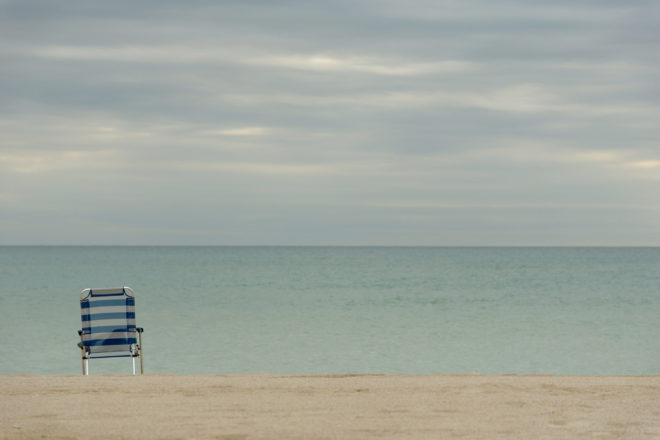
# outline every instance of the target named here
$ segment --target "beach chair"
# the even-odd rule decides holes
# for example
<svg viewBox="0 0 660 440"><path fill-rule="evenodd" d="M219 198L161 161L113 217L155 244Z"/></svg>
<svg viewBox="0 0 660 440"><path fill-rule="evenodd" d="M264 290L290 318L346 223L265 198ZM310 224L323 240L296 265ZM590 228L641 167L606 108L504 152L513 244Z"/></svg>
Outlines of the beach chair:
<svg viewBox="0 0 660 440"><path fill-rule="evenodd" d="M81 292L80 298L82 329L78 331L81 340L78 344L82 352L82 371L84 376L89 374L89 359L119 357L130 357L132 361L133 374L136 374L136 358L140 359L140 374L143 374L143 361L141 335L144 329L136 327L135 316L135 293L129 286L109 289L86 289Z"/></svg>

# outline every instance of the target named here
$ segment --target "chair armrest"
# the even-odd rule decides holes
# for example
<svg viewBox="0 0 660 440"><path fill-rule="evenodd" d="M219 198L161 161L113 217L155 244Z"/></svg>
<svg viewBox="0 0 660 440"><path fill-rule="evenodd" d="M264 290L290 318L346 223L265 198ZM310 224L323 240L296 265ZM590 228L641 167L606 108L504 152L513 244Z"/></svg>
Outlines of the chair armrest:
<svg viewBox="0 0 660 440"><path fill-rule="evenodd" d="M144 330L144 329L140 327L136 327L136 329L135 329L138 333L142 333Z"/></svg>
<svg viewBox="0 0 660 440"><path fill-rule="evenodd" d="M78 330L79 337L80 336L81 336L85 333L84 330Z"/></svg>

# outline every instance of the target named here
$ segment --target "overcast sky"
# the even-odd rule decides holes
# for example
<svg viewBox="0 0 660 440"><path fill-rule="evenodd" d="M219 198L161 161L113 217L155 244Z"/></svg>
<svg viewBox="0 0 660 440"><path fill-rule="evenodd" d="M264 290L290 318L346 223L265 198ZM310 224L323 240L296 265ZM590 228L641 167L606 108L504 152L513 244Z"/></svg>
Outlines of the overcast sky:
<svg viewBox="0 0 660 440"><path fill-rule="evenodd" d="M396 0L132 1L0 1L0 244L410 245L660 245L660 4L656 1L466 1Z"/></svg>

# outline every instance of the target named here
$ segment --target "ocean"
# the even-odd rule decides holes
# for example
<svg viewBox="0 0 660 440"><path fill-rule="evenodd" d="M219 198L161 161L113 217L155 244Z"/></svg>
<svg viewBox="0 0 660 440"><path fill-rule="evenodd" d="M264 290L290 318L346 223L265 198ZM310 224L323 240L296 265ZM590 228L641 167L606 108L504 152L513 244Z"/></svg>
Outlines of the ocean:
<svg viewBox="0 0 660 440"><path fill-rule="evenodd" d="M199 374L270 373L279 374L430 374L441 373L625 375L660 374L660 248L352 247L4 247L0 247L0 374L80 374L79 330L80 326L79 293L86 288L129 286L135 290L137 324L145 329L143 343L146 373ZM90 360L91 374L130 372L129 359Z"/></svg>

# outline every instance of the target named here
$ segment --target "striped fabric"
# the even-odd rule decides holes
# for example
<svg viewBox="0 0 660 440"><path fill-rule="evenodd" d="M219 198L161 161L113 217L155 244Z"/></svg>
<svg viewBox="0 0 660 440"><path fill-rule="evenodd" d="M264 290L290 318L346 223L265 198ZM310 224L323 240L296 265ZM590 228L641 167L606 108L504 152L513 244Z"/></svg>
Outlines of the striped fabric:
<svg viewBox="0 0 660 440"><path fill-rule="evenodd" d="M115 289L90 289L88 295L81 300L82 342L90 358L132 356L136 355L136 346L135 299L126 293L125 288Z"/></svg>

